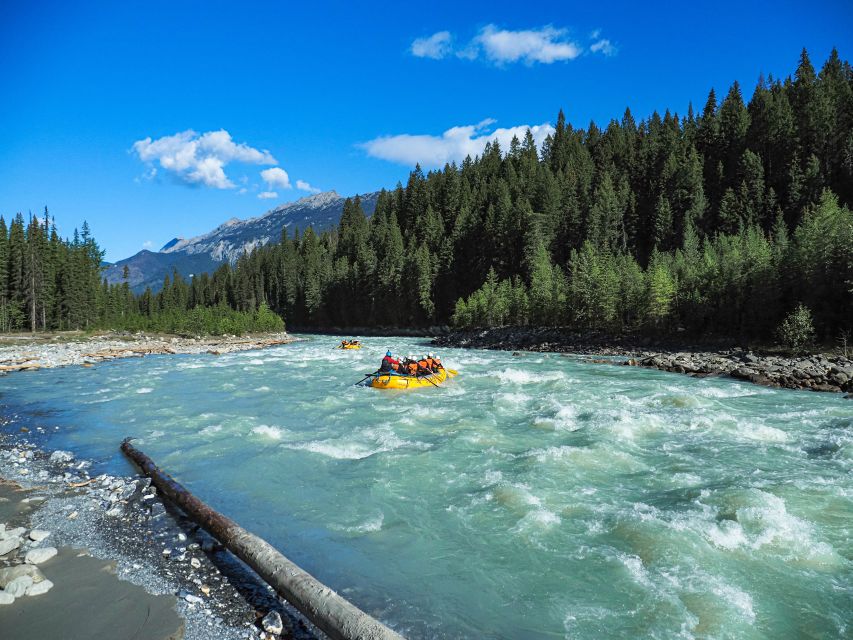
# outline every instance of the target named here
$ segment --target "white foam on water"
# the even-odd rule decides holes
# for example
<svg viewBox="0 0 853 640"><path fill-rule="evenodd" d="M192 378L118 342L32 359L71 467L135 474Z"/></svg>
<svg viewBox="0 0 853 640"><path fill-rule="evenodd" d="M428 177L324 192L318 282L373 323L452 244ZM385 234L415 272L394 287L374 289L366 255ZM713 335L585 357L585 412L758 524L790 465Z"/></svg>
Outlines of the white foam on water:
<svg viewBox="0 0 853 640"><path fill-rule="evenodd" d="M496 376L502 383L509 384L526 384L559 381L565 379L565 374L559 371L533 372L520 369L508 368L501 371L491 374Z"/></svg>
<svg viewBox="0 0 853 640"><path fill-rule="evenodd" d="M267 392L271 390L270 387L266 386L260 386L262 387L255 388L254 391L259 392Z"/></svg>
<svg viewBox="0 0 853 640"><path fill-rule="evenodd" d="M727 550L731 550L746 546L748 542L747 538L741 525L737 522L728 520L724 520L718 524L714 524L705 531L706 538L715 546Z"/></svg>
<svg viewBox="0 0 853 640"><path fill-rule="evenodd" d="M381 530L384 522L384 513L379 513L378 515L363 522L357 525L352 526L338 527L334 526L332 527L348 533L359 534L364 534L374 532Z"/></svg>
<svg viewBox="0 0 853 640"><path fill-rule="evenodd" d="M165 435L165 432L161 430L154 430L149 433L149 438L153 439L157 439Z"/></svg>
<svg viewBox="0 0 853 640"><path fill-rule="evenodd" d="M727 583L720 578L712 581L711 592L739 613L742 619L750 624L754 623L756 617L754 610L752 597L746 592L734 585Z"/></svg>
<svg viewBox="0 0 853 640"><path fill-rule="evenodd" d="M262 424L251 429L251 432L255 434L277 440L280 440L288 431L279 427Z"/></svg>
<svg viewBox="0 0 853 640"><path fill-rule="evenodd" d="M412 447L420 449L430 448L427 443L411 442L400 438L389 429L366 429L359 434L355 434L356 440L346 438L290 443L283 446L290 449L307 451L335 459L348 460L364 459L377 454L389 452L406 447Z"/></svg>
<svg viewBox="0 0 853 640"><path fill-rule="evenodd" d="M574 468L619 472L638 472L646 469L646 465L639 459L626 452L618 450L604 450L598 447L579 447L568 445L563 445L531 450L524 455L535 458L540 464L557 463L566 464Z"/></svg>
<svg viewBox="0 0 853 640"><path fill-rule="evenodd" d="M625 567L632 579L640 585L648 588L652 588L653 584L645 567L642 560L637 556L620 553L617 557Z"/></svg>
<svg viewBox="0 0 853 640"><path fill-rule="evenodd" d="M784 499L771 493L755 489L751 495L751 503L736 510L737 518L751 549L780 555L788 561L806 565L813 568L824 568L837 566L844 561L834 549L827 543L816 539L817 534L812 524L788 512Z"/></svg>
<svg viewBox="0 0 853 640"><path fill-rule="evenodd" d="M702 478L696 474L685 472L680 472L672 475L670 479L675 486L684 487L696 486L702 484Z"/></svg>
<svg viewBox="0 0 853 640"><path fill-rule="evenodd" d="M709 383L707 387L699 384L691 390L699 396L718 399L746 397L757 395L764 395L773 391L763 390L757 387L749 387L733 383L724 387L716 386L711 386L711 384L719 384L719 381L714 383Z"/></svg>
<svg viewBox="0 0 853 640"><path fill-rule="evenodd" d="M775 442L779 443L788 441L789 437L786 431L763 424L746 424L739 428L738 433L743 436L752 440L767 442Z"/></svg>
<svg viewBox="0 0 853 640"><path fill-rule="evenodd" d="M218 424L216 425L212 425L205 427L199 431L200 434L205 435L211 435L222 431L222 425Z"/></svg>
<svg viewBox="0 0 853 640"><path fill-rule="evenodd" d="M147 394L153 392L153 388L147 387L143 387L136 390L137 395L138 394Z"/></svg>
<svg viewBox="0 0 853 640"><path fill-rule="evenodd" d="M484 486L489 486L494 485L498 483L503 479L503 475L501 471L497 470L487 470L484 476Z"/></svg>
<svg viewBox="0 0 853 640"><path fill-rule="evenodd" d="M531 396L521 393L498 393L495 399L497 405L513 409L517 409L519 408L532 399Z"/></svg>
<svg viewBox="0 0 853 640"><path fill-rule="evenodd" d="M253 359L248 362L248 364L253 365L262 365L264 364L264 360L260 359Z"/></svg>

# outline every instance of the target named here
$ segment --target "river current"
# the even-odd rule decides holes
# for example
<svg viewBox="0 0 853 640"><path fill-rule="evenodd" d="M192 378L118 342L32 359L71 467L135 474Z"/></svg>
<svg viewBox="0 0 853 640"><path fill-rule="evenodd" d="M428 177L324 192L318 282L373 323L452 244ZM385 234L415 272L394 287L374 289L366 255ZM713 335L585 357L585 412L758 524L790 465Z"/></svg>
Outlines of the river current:
<svg viewBox="0 0 853 640"><path fill-rule="evenodd" d="M671 373L585 362L579 357L449 349L440 354L460 375L441 387L394 393L352 385L375 368L386 348L419 353L431 349L423 339L365 338L362 351L335 350L336 338L306 335L303 341L266 350L223 355L159 356L0 377L0 411L28 425L46 447L67 449L96 462L97 471L132 473L117 448L124 436L137 436L137 445L195 494L262 537L344 596L411 638L840 638L853 636L853 402L838 395L764 388L728 379L695 379Z"/></svg>

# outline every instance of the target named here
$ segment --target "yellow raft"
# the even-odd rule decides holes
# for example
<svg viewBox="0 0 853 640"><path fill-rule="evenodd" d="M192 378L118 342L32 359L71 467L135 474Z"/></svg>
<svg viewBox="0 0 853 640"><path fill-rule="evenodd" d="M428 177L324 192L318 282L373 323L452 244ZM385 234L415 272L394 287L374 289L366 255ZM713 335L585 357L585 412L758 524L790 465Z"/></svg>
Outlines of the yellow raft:
<svg viewBox="0 0 853 640"><path fill-rule="evenodd" d="M361 349L362 345L360 344L347 344L345 345L340 345L336 348L343 349L351 350L354 349Z"/></svg>
<svg viewBox="0 0 853 640"><path fill-rule="evenodd" d="M445 381L448 377L453 377L458 373L454 370L442 369L438 372L430 375L416 376L384 374L376 376L370 382L371 387L379 389L390 389L401 390L417 388L438 386Z"/></svg>

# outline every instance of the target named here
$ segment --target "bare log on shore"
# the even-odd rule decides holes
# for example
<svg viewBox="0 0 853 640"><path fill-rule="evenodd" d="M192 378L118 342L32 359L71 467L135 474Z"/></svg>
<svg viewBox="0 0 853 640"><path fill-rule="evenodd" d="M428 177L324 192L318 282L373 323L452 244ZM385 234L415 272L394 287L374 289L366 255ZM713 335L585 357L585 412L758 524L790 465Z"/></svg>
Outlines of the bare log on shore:
<svg viewBox="0 0 853 640"><path fill-rule="evenodd" d="M402 636L359 609L292 562L267 542L242 528L234 521L214 510L157 467L150 458L130 444L130 437L121 443L121 450L150 478L157 489L239 558L245 562L283 597L298 609L315 625L334 640L404 640Z"/></svg>

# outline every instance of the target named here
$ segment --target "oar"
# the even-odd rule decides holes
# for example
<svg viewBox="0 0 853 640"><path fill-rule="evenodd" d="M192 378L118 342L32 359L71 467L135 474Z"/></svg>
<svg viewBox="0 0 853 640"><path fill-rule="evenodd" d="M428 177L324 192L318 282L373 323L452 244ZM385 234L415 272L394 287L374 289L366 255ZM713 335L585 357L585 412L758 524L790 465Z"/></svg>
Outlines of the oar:
<svg viewBox="0 0 853 640"><path fill-rule="evenodd" d="M380 373L380 369L375 372L369 373L365 375L365 377L358 382L353 385L353 386L357 386L361 384L369 378Z"/></svg>
<svg viewBox="0 0 853 640"><path fill-rule="evenodd" d="M417 376L416 374L416 378L421 377L419 378L425 379L433 385L433 386L438 387L439 385L432 380L431 379L431 375L432 377L433 373L426 369L422 369L428 372L427 375L421 376Z"/></svg>

